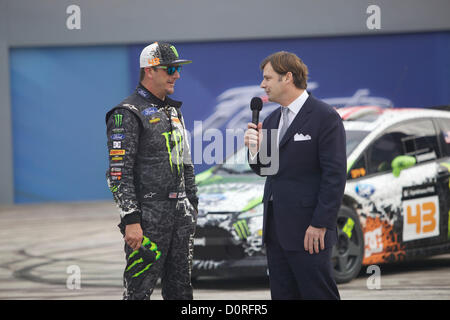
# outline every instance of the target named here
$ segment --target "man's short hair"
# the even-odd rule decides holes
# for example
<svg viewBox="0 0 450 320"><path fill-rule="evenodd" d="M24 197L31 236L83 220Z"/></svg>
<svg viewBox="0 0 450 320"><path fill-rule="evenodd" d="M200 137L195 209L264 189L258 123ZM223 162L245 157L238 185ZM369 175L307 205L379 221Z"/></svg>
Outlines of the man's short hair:
<svg viewBox="0 0 450 320"><path fill-rule="evenodd" d="M263 60L260 66L262 71L269 61L271 65L275 72L281 75L285 75L287 72L291 72L293 76L294 84L297 88L302 89L307 89L308 70L307 66L303 62L298 56L293 53L288 52L284 51L280 51L270 55Z"/></svg>
<svg viewBox="0 0 450 320"><path fill-rule="evenodd" d="M139 82L142 82L144 80L145 74L145 68L140 68Z"/></svg>

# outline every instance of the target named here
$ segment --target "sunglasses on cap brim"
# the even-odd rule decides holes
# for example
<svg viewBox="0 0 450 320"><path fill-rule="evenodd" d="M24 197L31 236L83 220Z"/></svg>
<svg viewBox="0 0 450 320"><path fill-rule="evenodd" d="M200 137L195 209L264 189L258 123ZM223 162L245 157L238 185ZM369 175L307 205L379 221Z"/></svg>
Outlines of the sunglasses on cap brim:
<svg viewBox="0 0 450 320"><path fill-rule="evenodd" d="M180 72L182 68L182 66L180 65L176 66L156 66L155 68L165 69L168 75L173 75L175 72L176 71Z"/></svg>

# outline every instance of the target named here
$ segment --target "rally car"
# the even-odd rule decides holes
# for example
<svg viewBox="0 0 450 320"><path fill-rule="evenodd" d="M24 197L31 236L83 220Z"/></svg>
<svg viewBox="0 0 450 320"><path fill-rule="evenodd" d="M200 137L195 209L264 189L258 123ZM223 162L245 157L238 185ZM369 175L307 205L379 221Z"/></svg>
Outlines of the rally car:
<svg viewBox="0 0 450 320"><path fill-rule="evenodd" d="M401 261L450 251L449 211L450 207L449 173L450 167L450 112L430 109L384 109L374 106L337 109L343 120L347 138L347 182L341 207L338 216L338 243L334 246L332 255L335 279L339 283L347 282L358 275L362 266ZM267 265L262 238L262 217L263 213L262 198L265 179L253 173L246 161L247 149L243 148L222 163L196 176L199 189L199 213L194 245L193 277L208 275L223 275L254 276L267 274Z"/></svg>

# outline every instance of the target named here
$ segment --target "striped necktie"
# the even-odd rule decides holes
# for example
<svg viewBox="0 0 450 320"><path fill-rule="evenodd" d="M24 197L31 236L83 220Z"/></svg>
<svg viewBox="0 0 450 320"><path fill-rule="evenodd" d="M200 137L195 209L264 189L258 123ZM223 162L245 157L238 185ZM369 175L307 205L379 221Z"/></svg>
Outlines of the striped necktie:
<svg viewBox="0 0 450 320"><path fill-rule="evenodd" d="M289 108L285 107L281 107L281 114L283 118L283 123L281 128L280 129L279 134L279 138L278 142L280 143L287 130L289 126L289 119L288 115L289 111Z"/></svg>

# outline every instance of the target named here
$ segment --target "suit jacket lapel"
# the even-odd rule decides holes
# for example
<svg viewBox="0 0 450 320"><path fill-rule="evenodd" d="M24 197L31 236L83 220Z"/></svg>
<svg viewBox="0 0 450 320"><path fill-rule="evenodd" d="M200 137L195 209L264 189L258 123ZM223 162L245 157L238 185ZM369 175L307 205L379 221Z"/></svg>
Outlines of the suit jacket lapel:
<svg viewBox="0 0 450 320"><path fill-rule="evenodd" d="M270 155L272 151L271 148L272 145L271 142L272 129L278 129L279 121L280 121L281 113L279 112L273 112L266 120L266 124L264 128L263 135L263 139L261 147L262 150L265 150L266 155Z"/></svg>
<svg viewBox="0 0 450 320"><path fill-rule="evenodd" d="M287 130L284 136L280 142L279 146L280 150L281 148L294 134L298 132L301 128L308 120L310 117L312 109L313 111L312 104L312 98L310 94L309 96Z"/></svg>

